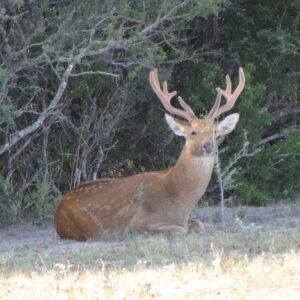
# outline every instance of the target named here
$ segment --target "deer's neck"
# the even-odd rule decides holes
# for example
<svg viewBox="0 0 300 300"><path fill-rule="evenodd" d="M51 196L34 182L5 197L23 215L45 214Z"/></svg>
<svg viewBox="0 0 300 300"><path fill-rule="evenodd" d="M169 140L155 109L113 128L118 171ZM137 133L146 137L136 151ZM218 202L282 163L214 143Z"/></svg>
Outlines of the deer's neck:
<svg viewBox="0 0 300 300"><path fill-rule="evenodd" d="M170 169L169 175L169 179L172 183L172 186L177 189L180 189L180 194L184 194L188 197L193 198L192 202L193 201L198 201L199 199L204 193L210 181L214 164L214 155L210 155L194 156L190 154L188 148L184 147L178 160L175 166Z"/></svg>

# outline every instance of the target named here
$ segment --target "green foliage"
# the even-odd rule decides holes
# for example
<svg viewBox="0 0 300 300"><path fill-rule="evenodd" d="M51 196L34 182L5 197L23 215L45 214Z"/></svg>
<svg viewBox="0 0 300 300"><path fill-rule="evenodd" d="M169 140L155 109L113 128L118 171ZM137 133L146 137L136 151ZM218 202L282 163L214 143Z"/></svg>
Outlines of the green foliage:
<svg viewBox="0 0 300 300"><path fill-rule="evenodd" d="M43 182L37 183L32 191L29 195L23 195L14 188L12 184L8 183L4 178L0 177L0 225L11 224L23 217L42 221L46 217L53 212L59 200L60 196L61 195L55 196L51 193L49 185Z"/></svg>
<svg viewBox="0 0 300 300"><path fill-rule="evenodd" d="M3 85L6 77L6 71L2 68L0 68L0 87L1 89Z"/></svg>
<svg viewBox="0 0 300 300"><path fill-rule="evenodd" d="M44 182L38 182L34 187L30 195L26 195L23 200L23 211L24 217L41 221L48 215L53 212L57 205L60 197L60 195L54 197L48 184Z"/></svg>
<svg viewBox="0 0 300 300"><path fill-rule="evenodd" d="M0 176L0 225L9 224L15 222L19 216L20 210L21 193L20 193L15 189L11 183L7 182L4 178Z"/></svg>
<svg viewBox="0 0 300 300"><path fill-rule="evenodd" d="M294 198L297 194L300 188L299 173L300 164L299 155L297 152L300 148L300 130L296 130L289 133L289 137L274 144L265 146L262 151L261 151L254 156L246 159L243 164L244 171L244 175L241 181L241 185L238 186L236 190L236 199L240 202L247 204L264 205L268 204L277 199L282 197L287 198Z"/></svg>
<svg viewBox="0 0 300 300"><path fill-rule="evenodd" d="M225 182L225 197L235 204L265 205L277 199L294 197L299 190L299 98L299 1L268 0L236 1L209 0L205 1L117 0L55 1L7 2L0 18L2 45L0 52L0 148L23 129L31 126L46 109L57 92L66 69L79 53L85 54L76 61L65 90L57 106L49 112L42 126L0 156L0 178L11 178L9 183L1 179L0 203L3 214L0 220L11 220L20 215L42 218L54 209L54 195L67 190L79 181L107 175L114 176L130 175L138 172L167 168L175 163L184 141L169 132L164 120L162 106L148 84L149 69L158 68L161 81L168 80L170 90L177 90L199 116L205 116L212 106L216 96L216 87L225 88L225 75L229 73L235 86L238 80L238 67L243 65L246 75L246 85L232 112L239 112L241 117L235 131L226 137L220 148L221 169ZM219 202L217 182L213 179L207 196ZM49 170L49 180L46 184L39 182ZM26 187L21 196L18 191L21 186ZM119 77L102 75L102 71ZM243 135L247 131L247 141Z"/></svg>
<svg viewBox="0 0 300 300"><path fill-rule="evenodd" d="M262 150L254 156L246 158L240 165L242 171L237 188L232 190L237 202L258 205L265 205L277 199L284 198L291 198L299 192L300 173L298 172L300 164L299 153L299 138L300 132L297 128L297 113L293 116L292 112L299 107L299 78L296 73L300 66L298 41L295 36L299 36L299 20L296 20L295 1L263 1L253 1L248 5L241 7L235 7L241 15L234 14L229 9L225 14L225 24L226 32L230 27L231 37L226 44L232 56L237 57L246 68L246 87L237 106L241 113L241 118L236 133L240 132L242 128L247 130L249 134L249 142L254 148L267 137L276 137L265 144L261 143ZM242 143L240 138L233 135L230 139L235 138L232 144L238 146ZM288 117L281 117L286 111L291 111ZM238 149L233 145L234 152ZM276 135L281 136L277 140ZM287 133L281 135L282 131Z"/></svg>
<svg viewBox="0 0 300 300"><path fill-rule="evenodd" d="M216 96L216 86L224 87L224 77L221 69L218 65L208 62L200 61L196 63L186 63L182 65L180 63L176 68L174 74L174 85L184 99L188 99L189 103L197 115L201 115L203 116L208 113L213 104L213 102Z"/></svg>
<svg viewBox="0 0 300 300"><path fill-rule="evenodd" d="M3 120L7 125L10 129L14 129L16 125L15 122L15 120L20 114L18 110L11 110L11 108L7 105L0 105L0 120Z"/></svg>
<svg viewBox="0 0 300 300"><path fill-rule="evenodd" d="M14 129L15 127L15 117L16 119L19 115L20 114L18 110L14 109L12 109L10 105L5 105L0 103L0 125L3 121L8 127L9 128ZM6 77L7 75L5 69L1 68L0 69L0 91L5 83Z"/></svg>

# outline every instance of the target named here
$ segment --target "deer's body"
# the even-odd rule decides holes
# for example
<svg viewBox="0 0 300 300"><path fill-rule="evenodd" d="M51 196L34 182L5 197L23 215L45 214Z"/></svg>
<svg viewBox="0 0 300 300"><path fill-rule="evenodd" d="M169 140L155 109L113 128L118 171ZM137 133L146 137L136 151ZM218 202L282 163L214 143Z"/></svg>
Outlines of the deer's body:
<svg viewBox="0 0 300 300"><path fill-rule="evenodd" d="M162 231L169 225L177 225L169 228L171 233L187 232L187 225L194 207L205 191L210 179L215 159L211 156L192 157L188 160L179 159L177 164L173 167L164 171L143 173L129 177L117 179L105 179L88 182L77 187L65 195L59 205L55 218L56 230L61 237L79 240L85 240L90 237L98 237L102 232L147 231Z"/></svg>
<svg viewBox="0 0 300 300"><path fill-rule="evenodd" d="M196 118L190 107L180 99L184 111L168 106L168 102L176 94L167 92L166 83L162 92L158 85L157 73L151 73L150 80L152 87L165 106L169 111L187 119L188 123L166 115L167 122L175 134L186 137L186 143L175 166L162 171L142 173L129 177L114 179L105 178L84 183L73 189L64 196L58 206L55 216L55 225L57 233L63 238L70 238L78 240L84 240L94 237L99 237L106 232L120 232L165 231L173 234L186 233L189 226L199 229L199 222L191 219L192 210L204 193L210 180L214 163L214 144L216 136L227 134L233 130L238 120L238 114L232 114L215 126L213 120L219 111L219 104L214 106L208 117L204 119ZM229 92L220 90L216 102L220 102L221 92ZM240 78L244 74L240 72Z"/></svg>

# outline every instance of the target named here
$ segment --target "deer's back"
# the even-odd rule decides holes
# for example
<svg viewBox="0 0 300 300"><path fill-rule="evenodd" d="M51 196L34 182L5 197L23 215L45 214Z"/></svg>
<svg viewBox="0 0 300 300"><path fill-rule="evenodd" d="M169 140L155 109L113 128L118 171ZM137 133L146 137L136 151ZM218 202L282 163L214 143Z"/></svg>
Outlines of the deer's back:
<svg viewBox="0 0 300 300"><path fill-rule="evenodd" d="M149 199L154 197L148 193L152 190L153 180L149 177L154 177L150 172L146 174L116 179L105 178L84 183L76 187L64 195L57 208L55 216L55 226L59 235L64 238L71 238L79 240L85 240L90 237L95 237L100 236L103 232L124 231L129 230L136 217Z"/></svg>

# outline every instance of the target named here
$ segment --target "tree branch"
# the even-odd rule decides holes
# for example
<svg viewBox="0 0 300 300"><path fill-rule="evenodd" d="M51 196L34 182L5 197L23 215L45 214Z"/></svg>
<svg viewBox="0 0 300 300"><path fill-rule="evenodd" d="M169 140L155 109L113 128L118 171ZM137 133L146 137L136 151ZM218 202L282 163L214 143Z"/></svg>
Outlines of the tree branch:
<svg viewBox="0 0 300 300"><path fill-rule="evenodd" d="M177 11L183 8L191 2L193 1L191 0L186 0L184 1L178 5L172 8L166 15L161 18L158 18L155 22L144 29L139 33L142 34L147 34L147 33L152 31L158 27L160 25L166 20L173 16L177 13Z"/></svg>
<svg viewBox="0 0 300 300"><path fill-rule="evenodd" d="M20 130L12 135L7 143L0 147L0 155L7 151L18 142L25 137L40 128L51 111L56 108L56 107L64 92L66 88L69 77L75 65L75 59L73 62L69 64L63 75L62 80L54 97L48 107L39 117L34 123L21 130ZM82 54L77 55L80 56L84 54Z"/></svg>
<svg viewBox="0 0 300 300"><path fill-rule="evenodd" d="M283 138L287 138L288 136L288 132L286 131L282 133L277 133L268 137L267 137L263 139L257 143L253 145L254 150L255 149L264 145L265 144L266 144L277 139Z"/></svg>
<svg viewBox="0 0 300 300"><path fill-rule="evenodd" d="M74 74L70 74L70 76L75 77L77 77L87 75L104 75L113 77L118 78L120 77L118 76L120 75L111 73L99 71L86 71L88 72L83 72Z"/></svg>

